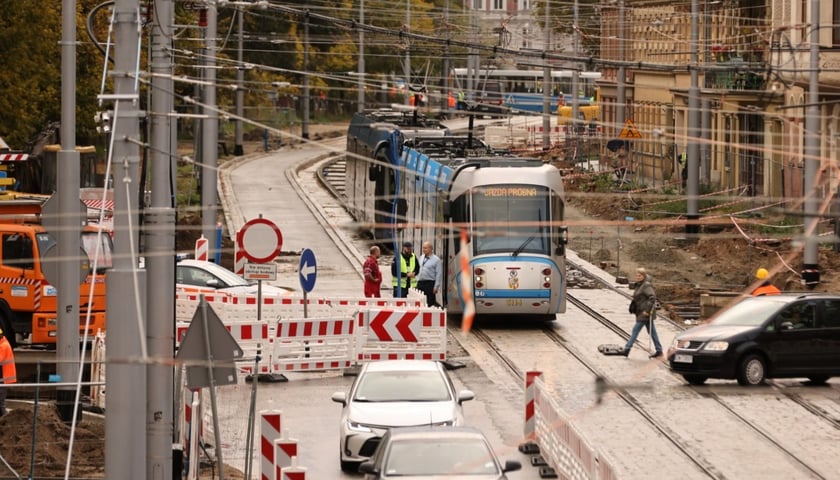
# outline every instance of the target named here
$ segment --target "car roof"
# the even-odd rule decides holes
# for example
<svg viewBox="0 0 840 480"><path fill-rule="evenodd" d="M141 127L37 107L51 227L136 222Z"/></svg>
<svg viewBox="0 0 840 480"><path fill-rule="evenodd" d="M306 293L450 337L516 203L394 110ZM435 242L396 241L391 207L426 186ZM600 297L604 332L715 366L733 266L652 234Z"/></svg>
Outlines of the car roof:
<svg viewBox="0 0 840 480"><path fill-rule="evenodd" d="M364 370L366 372L391 371L440 371L439 362L430 360L382 360L366 363Z"/></svg>
<svg viewBox="0 0 840 480"><path fill-rule="evenodd" d="M487 440L482 431L477 428L468 426L413 426L409 427L396 427L389 430L390 437L393 439L418 439L429 438L433 439L454 438L473 438Z"/></svg>

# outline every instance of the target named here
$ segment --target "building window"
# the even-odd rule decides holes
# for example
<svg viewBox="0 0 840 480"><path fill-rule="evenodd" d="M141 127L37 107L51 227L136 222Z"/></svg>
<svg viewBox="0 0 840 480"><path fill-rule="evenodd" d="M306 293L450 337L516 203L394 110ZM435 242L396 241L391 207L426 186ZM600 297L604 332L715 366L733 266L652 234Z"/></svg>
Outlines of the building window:
<svg viewBox="0 0 840 480"><path fill-rule="evenodd" d="M483 10L483 0L473 0L473 9L476 10Z"/></svg>
<svg viewBox="0 0 840 480"><path fill-rule="evenodd" d="M495 10L502 10L504 7L504 0L493 0L493 5L492 9Z"/></svg>
<svg viewBox="0 0 840 480"><path fill-rule="evenodd" d="M832 17L832 46L835 48L840 48L840 0L833 0Z"/></svg>

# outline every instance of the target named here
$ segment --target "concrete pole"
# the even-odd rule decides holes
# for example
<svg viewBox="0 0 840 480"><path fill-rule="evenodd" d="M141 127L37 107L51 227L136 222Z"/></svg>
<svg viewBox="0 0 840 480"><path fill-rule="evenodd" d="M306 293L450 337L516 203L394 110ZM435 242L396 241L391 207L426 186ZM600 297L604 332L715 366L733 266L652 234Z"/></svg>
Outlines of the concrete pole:
<svg viewBox="0 0 840 480"><path fill-rule="evenodd" d="M818 242L819 200L817 196L816 179L820 162L820 132L821 124L819 100L820 96L819 83L819 39L820 25L819 0L810 0L810 7L811 30L810 39L810 62L808 104L805 122L804 189L805 199L804 205L805 221L804 234L805 238L802 277L806 288L812 289L818 285L820 279Z"/></svg>
<svg viewBox="0 0 840 480"><path fill-rule="evenodd" d="M61 148L58 154L56 195L59 217L55 223L58 227L57 237L58 279L46 279L58 286L57 303L57 361L56 372L61 376L62 382L71 384L79 379L80 350L79 346L80 296L79 261L81 243L80 239L82 218L79 206L80 171L80 156L76 149L75 137L76 133L76 69L76 0L62 0L61 82L61 122L60 126ZM58 388L56 403L59 415L66 423L74 419L74 411L80 414L75 397L75 388L68 386Z"/></svg>
<svg viewBox="0 0 840 480"><path fill-rule="evenodd" d="M301 138L309 140L310 107L310 87L309 64L309 52L310 48L309 29L309 11L307 10L305 15L304 34L304 62L303 67L304 71L303 84L302 126L302 131Z"/></svg>
<svg viewBox="0 0 840 480"><path fill-rule="evenodd" d="M551 66L547 60L543 60L546 64L543 70L543 99L542 122L543 129L542 136L542 145L544 150L549 150L551 145L550 136L551 120L550 122L551 104L550 106L552 80L551 75ZM544 45L543 52L547 52L550 50L551 40L550 11L550 1L546 1L544 12Z"/></svg>
<svg viewBox="0 0 840 480"><path fill-rule="evenodd" d="M580 133L579 116L579 77L580 73L578 68L575 68L572 73L572 121L574 132L576 145L580 145L579 131ZM575 0L573 6L573 23L575 27L573 36L574 48L574 54L578 56L580 49L579 18L578 0Z"/></svg>
<svg viewBox="0 0 840 480"><path fill-rule="evenodd" d="M699 216L699 144L700 134L699 129L700 125L699 76L699 56L698 52L699 32L699 13L698 0L691 0L691 61L689 66L690 72L690 86L688 92L688 128L687 151L687 165L688 170L686 190L687 196L687 220L697 220ZM687 224L684 231L688 234L698 234L700 229L698 225Z"/></svg>
<svg viewBox="0 0 840 480"><path fill-rule="evenodd" d="M151 41L150 67L152 74L150 127L151 190L151 206L145 212L144 236L146 249L147 289L146 310L149 314L147 321L147 341L149 356L155 360L146 367L148 386L146 397L146 438L148 479L170 480L172 476L172 444L174 440L174 412L173 408L174 374L173 363L175 320L174 292L175 288L175 211L173 203L174 190L170 182L169 169L177 160L173 155L177 146L172 140L173 114L173 80L174 66L171 54L171 43L173 36L174 0L156 0L154 10L156 15L150 29Z"/></svg>
<svg viewBox="0 0 840 480"><path fill-rule="evenodd" d="M411 79L411 58L410 54L411 44L411 40L407 39L407 46L405 54L405 59L404 72L406 93L405 100L405 105L410 105L410 98L412 94L410 89ZM406 0L406 28L409 33L411 32L411 0Z"/></svg>
<svg viewBox="0 0 840 480"><path fill-rule="evenodd" d="M365 108L365 65L364 50L364 28L360 28L359 33L359 46L358 69L359 76L358 79L358 102L357 111L362 112ZM365 18L365 4L364 0L360 0L360 25L364 26Z"/></svg>
<svg viewBox="0 0 840 480"><path fill-rule="evenodd" d="M614 127L615 132L613 136L616 138L623 128L626 121L626 99L625 84L626 74L624 65L622 64L618 67L617 77L617 97L616 124ZM626 25L625 16L625 0L620 0L619 5L619 20L618 59L622 61L626 61L625 54Z"/></svg>
<svg viewBox="0 0 840 480"><path fill-rule="evenodd" d="M139 0L114 0L114 15L114 110L112 152L114 179L114 254L113 267L107 275L107 320L108 336L106 389L108 393L105 432L105 477L111 479L146 480L146 394L146 367L142 361L148 356L145 347L145 325L142 325L144 301L133 293L136 280L142 298L144 292L145 272L136 268L138 237L139 206L135 204L138 194L137 173L139 169L139 119L142 114L138 109L139 96L136 81L140 36Z"/></svg>
<svg viewBox="0 0 840 480"><path fill-rule="evenodd" d="M207 10L207 26L204 33L205 41L204 79L206 83L204 87L203 106L202 135L202 141L203 147L201 153L202 176L201 189L202 234L205 238L212 239L216 238L215 232L217 220L218 199L217 190L218 140L218 115L215 110L216 104L216 63L217 47L216 43L218 10L215 2L208 2L206 6ZM215 258L216 246L213 242L209 242L208 258Z"/></svg>
<svg viewBox="0 0 840 480"><path fill-rule="evenodd" d="M238 38L238 47L237 58L238 62L237 75L237 88L235 96L235 110L237 117L235 124L235 136L234 155L239 156L244 155L243 138L243 123L241 119L244 117L244 76L245 72L244 68L243 51L244 9L240 6L236 6ZM205 237L209 239L215 237Z"/></svg>

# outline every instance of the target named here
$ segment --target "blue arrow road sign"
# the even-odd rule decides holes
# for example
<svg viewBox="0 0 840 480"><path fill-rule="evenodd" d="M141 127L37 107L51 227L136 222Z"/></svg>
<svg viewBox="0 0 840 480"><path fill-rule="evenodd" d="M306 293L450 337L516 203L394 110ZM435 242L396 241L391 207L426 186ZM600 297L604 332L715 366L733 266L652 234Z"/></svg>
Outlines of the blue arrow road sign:
<svg viewBox="0 0 840 480"><path fill-rule="evenodd" d="M299 269L299 276L302 289L306 292L311 292L315 284L317 273L317 265L314 253L309 249L304 249L301 254Z"/></svg>

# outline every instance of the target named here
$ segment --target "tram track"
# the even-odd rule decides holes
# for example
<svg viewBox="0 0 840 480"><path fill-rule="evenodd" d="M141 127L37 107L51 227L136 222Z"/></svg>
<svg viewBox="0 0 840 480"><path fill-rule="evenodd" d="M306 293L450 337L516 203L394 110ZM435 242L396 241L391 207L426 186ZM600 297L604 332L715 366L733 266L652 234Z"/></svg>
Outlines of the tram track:
<svg viewBox="0 0 840 480"><path fill-rule="evenodd" d="M648 425L665 439L706 478L724 479L738 477L724 471L709 460L707 451L698 451L697 440L685 436L669 425L667 419L660 419L655 408L649 408L646 401L631 393L637 386L624 384L601 369L592 358L575 347L554 328L547 325L540 330L549 341L575 359L593 378L593 389L597 383L600 395L613 394L642 418ZM786 436L773 433L762 425L767 422L761 416L758 422L747 417L743 411L744 407L730 404L725 397L712 390L713 387L685 387L692 396L713 401L719 410L719 415L727 415L760 440L755 442L767 445L787 459L788 464L807 478L831 478L813 464L813 460L803 459L793 448L789 448ZM495 341L492 334L480 326L474 326L471 335L501 367L503 371L517 383L519 389L524 389L525 373L520 362L508 355L505 348ZM840 421L829 412L794 391L785 391L791 388L780 382L768 382L774 392L806 412L812 418L817 418L835 430L840 429ZM341 201L342 197L336 183L343 185L343 169L339 164L341 157L334 157L325 167L323 163L317 170L318 181L327 189L336 200ZM568 302L614 334L625 340L629 337L629 331L568 292ZM602 279L592 276L599 287L623 296L629 300L629 295ZM661 315L657 320L664 320L678 330L685 330L685 326ZM569 262L569 266L588 275L586 267ZM457 335L455 327L451 326L450 334ZM749 442L745 439L738 441Z"/></svg>

